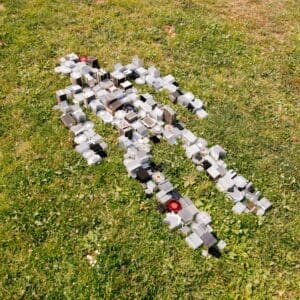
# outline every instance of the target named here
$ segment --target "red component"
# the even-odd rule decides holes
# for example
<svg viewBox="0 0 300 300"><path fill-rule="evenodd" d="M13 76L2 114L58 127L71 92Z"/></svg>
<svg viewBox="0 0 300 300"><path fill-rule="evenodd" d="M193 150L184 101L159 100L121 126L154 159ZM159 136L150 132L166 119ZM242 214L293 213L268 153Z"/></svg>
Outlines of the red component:
<svg viewBox="0 0 300 300"><path fill-rule="evenodd" d="M168 201L167 206L168 211L176 213L178 213L182 208L181 204L176 200L174 199L170 199L172 200Z"/></svg>
<svg viewBox="0 0 300 300"><path fill-rule="evenodd" d="M88 57L86 55L82 55L79 57L79 61L82 62L87 62L88 61Z"/></svg>

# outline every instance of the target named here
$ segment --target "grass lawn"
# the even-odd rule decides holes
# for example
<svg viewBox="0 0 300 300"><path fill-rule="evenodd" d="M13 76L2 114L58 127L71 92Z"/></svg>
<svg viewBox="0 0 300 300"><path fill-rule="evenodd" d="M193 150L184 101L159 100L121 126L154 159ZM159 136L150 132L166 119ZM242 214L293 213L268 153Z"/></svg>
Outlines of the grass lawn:
<svg viewBox="0 0 300 300"><path fill-rule="evenodd" d="M67 299L175 299L295 299L300 297L299 280L299 166L300 50L299 43L300 9L298 0L176 0L172 1L152 0L87 0L83 1L2 0L0 6L0 285L0 299L29 299L34 298ZM70 83L68 79L58 77L53 70L58 58L73 52L97 56L104 67L111 69L115 61L129 62L134 55L139 55L147 65L153 63L165 74L172 73L183 88L191 91L205 101L209 118L202 121L181 107L175 106L178 116L194 132L208 140L211 145L218 143L228 151L227 163L246 177L273 203L273 209L263 217L252 215L234 215L231 210L232 204L203 173L198 173L181 148L161 143L153 149L154 161L163 164L164 172L183 194L188 195L198 207L212 214L214 228L219 238L226 240L227 247L221 259L203 258L200 251L191 251L179 234L170 232L157 211L155 198L147 199L139 183L128 177L122 162L123 154L117 144L118 132L90 116L97 124L96 129L109 144L108 158L98 166L88 167L85 162L72 148L71 133L61 125L58 112L51 111L55 101L54 92ZM89 266L87 254L96 256L97 262L94 267ZM162 94L157 94L158 101L169 103L168 99Z"/></svg>

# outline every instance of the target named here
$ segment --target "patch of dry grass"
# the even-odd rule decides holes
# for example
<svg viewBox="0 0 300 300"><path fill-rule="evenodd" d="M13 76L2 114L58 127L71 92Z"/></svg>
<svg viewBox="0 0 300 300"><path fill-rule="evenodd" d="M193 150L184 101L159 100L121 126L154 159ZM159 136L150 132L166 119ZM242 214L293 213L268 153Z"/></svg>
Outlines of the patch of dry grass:
<svg viewBox="0 0 300 300"><path fill-rule="evenodd" d="M163 29L168 36L172 38L174 38L176 36L175 27L172 25L165 25L164 24Z"/></svg>
<svg viewBox="0 0 300 300"><path fill-rule="evenodd" d="M293 31L299 29L299 5L297 10L297 1L289 0L218 0L209 8L214 7L214 13L228 22L234 24L242 29L258 41L264 41L273 39L274 43L284 43ZM205 5L205 2L196 0L197 3Z"/></svg>

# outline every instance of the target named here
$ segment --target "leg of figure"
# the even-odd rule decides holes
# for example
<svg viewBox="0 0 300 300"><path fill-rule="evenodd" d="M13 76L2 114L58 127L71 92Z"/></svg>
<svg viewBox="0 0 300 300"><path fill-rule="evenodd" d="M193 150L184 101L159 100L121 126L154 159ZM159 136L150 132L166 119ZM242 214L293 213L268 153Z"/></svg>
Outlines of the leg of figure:
<svg viewBox="0 0 300 300"><path fill-rule="evenodd" d="M186 129L182 130L178 130L185 126L181 122L179 126L173 127L176 116L173 110L168 107L164 107L163 115L166 116L165 120L170 126L166 125L163 131L164 138L171 144L175 144L178 137L182 138L187 157L191 159L199 171L205 170L211 179L215 181L218 189L223 192L234 202L233 211L239 214L243 212L252 212L262 216L271 206L271 202L266 198L261 196L260 192L255 190L252 183L245 179L242 175L238 175L235 171L228 169L226 163L222 160L226 156L226 152L221 146L217 145L207 148L208 144L205 139L196 137L192 132ZM178 103L187 108L201 118L206 118L208 115L204 109L203 102L197 98L190 92L183 92L172 75L161 77L159 70L152 66L146 70L141 60L135 57L130 65L123 67L120 63L115 66L116 72L121 72L128 69L135 74L136 83L141 84L147 84L157 90L167 90L169 93L169 97L174 103Z"/></svg>
<svg viewBox="0 0 300 300"><path fill-rule="evenodd" d="M87 119L86 115L78 104L71 105L68 101L72 99L74 100L75 91L81 92L81 86L71 86L71 87L61 90L56 93L58 104L53 108L59 110L63 113L60 119L65 126L70 129L74 135L74 146L76 151L84 157L89 165L100 163L103 158L106 157L106 152L107 144L104 142L102 137L94 131L94 123Z"/></svg>

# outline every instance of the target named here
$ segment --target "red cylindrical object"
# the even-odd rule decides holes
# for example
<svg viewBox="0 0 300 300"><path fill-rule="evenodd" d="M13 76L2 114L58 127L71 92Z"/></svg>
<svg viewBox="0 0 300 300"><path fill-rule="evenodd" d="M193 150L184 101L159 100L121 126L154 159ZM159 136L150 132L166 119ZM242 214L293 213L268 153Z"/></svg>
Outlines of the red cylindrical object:
<svg viewBox="0 0 300 300"><path fill-rule="evenodd" d="M79 57L79 61L82 62L87 62L88 61L88 57L85 55L80 55Z"/></svg>
<svg viewBox="0 0 300 300"><path fill-rule="evenodd" d="M182 208L181 204L176 200L174 199L172 199L168 201L167 206L168 211L171 212L178 213Z"/></svg>

